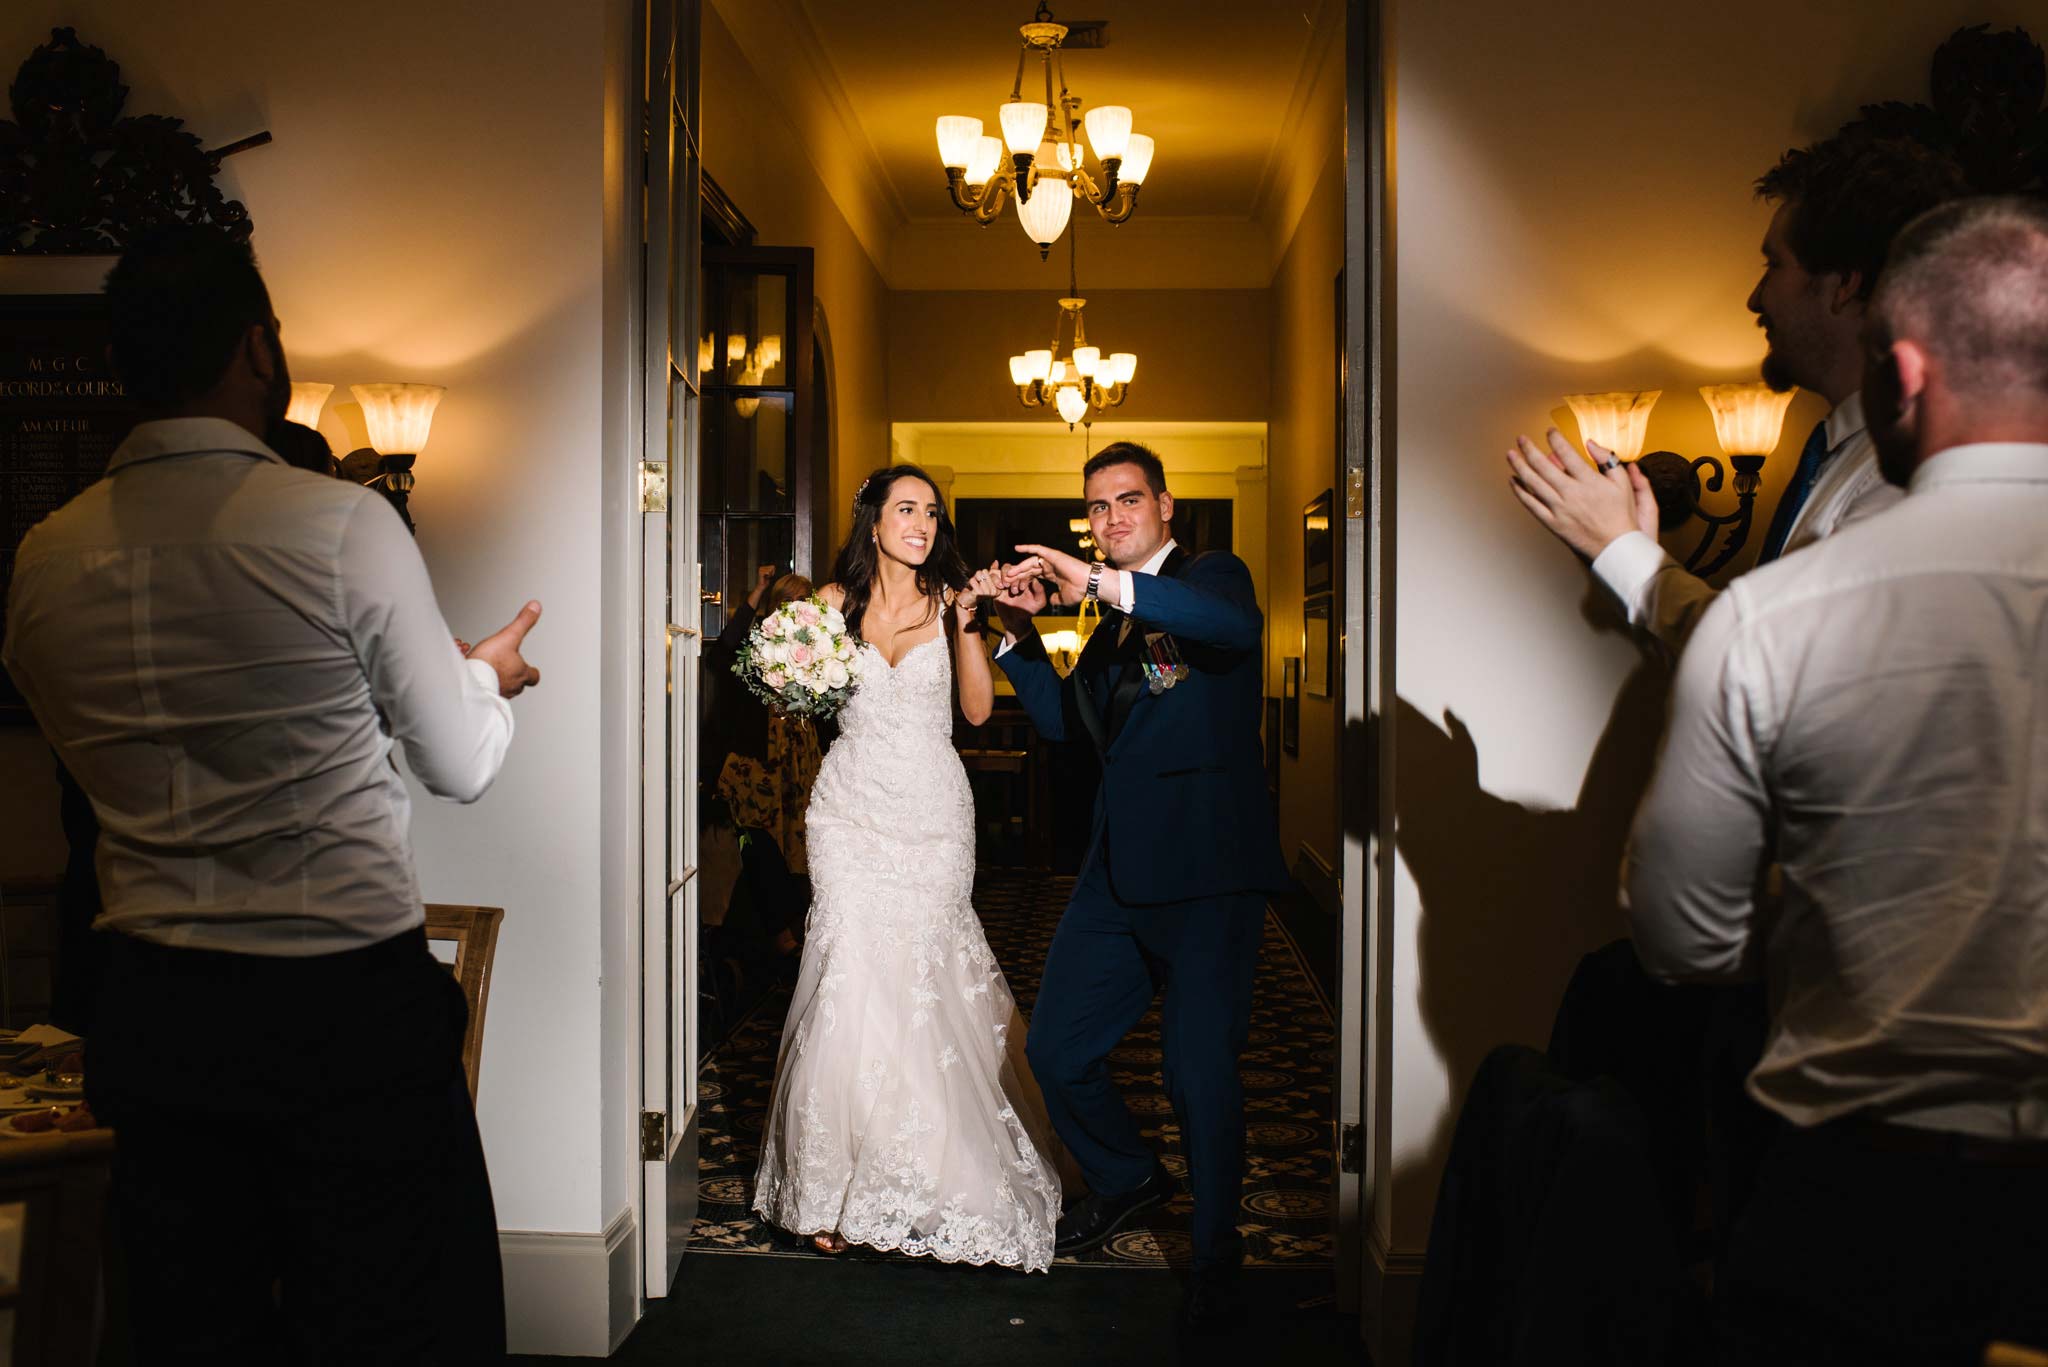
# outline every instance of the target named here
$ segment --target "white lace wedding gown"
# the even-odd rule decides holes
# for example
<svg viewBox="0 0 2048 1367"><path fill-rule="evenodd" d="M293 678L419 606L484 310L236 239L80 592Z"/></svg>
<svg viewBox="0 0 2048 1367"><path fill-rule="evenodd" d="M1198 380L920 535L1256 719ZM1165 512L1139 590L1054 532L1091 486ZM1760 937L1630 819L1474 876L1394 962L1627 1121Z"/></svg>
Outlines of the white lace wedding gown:
<svg viewBox="0 0 2048 1367"><path fill-rule="evenodd" d="M1044 1270L1050 1261L1061 1196L1050 1127L1023 1058L1024 1027L971 904L974 863L973 799L953 742L950 645L943 635L911 648L893 669L867 644L862 682L840 715L840 736L825 756L806 816L814 891L800 973L784 1030L756 1182L754 1210L780 1227L804 1235L837 1230L847 1241L946 1261Z"/></svg>

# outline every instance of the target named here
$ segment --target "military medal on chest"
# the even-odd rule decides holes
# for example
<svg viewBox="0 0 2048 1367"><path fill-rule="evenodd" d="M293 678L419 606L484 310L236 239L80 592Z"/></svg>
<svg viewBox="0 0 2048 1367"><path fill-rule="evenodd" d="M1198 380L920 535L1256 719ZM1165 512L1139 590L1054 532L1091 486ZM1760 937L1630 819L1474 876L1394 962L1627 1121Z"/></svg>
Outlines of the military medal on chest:
<svg viewBox="0 0 2048 1367"><path fill-rule="evenodd" d="M1164 632L1145 632L1144 637L1144 655L1142 667L1149 692L1156 696L1187 678L1188 669L1172 636Z"/></svg>

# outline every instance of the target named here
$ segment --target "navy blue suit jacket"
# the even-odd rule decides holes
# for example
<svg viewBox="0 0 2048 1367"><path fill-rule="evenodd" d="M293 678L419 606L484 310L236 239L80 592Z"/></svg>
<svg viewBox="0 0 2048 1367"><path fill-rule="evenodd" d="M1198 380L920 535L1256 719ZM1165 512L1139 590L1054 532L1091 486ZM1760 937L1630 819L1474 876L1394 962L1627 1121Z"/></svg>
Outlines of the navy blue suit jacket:
<svg viewBox="0 0 2048 1367"><path fill-rule="evenodd" d="M1103 758L1091 856L1104 859L1116 897L1129 904L1148 905L1254 891L1282 891L1289 883L1266 787L1260 730L1262 710L1261 617L1246 564L1225 551L1188 558L1176 548L1158 575L1134 574L1132 629L1119 645L1123 613L1107 608L1071 674L1061 679L1033 631L997 659L1038 731L1049 739L1091 741ZM1188 668L1188 678L1156 696L1147 691L1140 666L1146 631L1171 633Z"/></svg>

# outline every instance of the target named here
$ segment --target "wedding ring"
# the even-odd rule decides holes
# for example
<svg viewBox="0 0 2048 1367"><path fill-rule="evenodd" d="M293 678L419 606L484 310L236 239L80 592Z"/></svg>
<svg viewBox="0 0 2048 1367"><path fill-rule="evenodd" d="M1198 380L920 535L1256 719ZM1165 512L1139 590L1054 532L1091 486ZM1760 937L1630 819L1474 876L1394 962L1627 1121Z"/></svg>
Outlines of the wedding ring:
<svg viewBox="0 0 2048 1367"><path fill-rule="evenodd" d="M1618 462L1615 458L1611 457L1601 463L1599 467L1602 473L1610 472L1617 467Z"/></svg>

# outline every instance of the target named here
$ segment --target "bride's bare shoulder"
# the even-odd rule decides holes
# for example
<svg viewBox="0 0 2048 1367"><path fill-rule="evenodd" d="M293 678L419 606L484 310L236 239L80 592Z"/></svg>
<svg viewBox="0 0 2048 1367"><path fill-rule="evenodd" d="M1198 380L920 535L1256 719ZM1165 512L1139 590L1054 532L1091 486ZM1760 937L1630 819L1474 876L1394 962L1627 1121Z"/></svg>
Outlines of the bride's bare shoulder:
<svg viewBox="0 0 2048 1367"><path fill-rule="evenodd" d="M845 593L842 587L836 583L827 583L818 590L819 595L828 605L836 610L843 609L845 601Z"/></svg>

